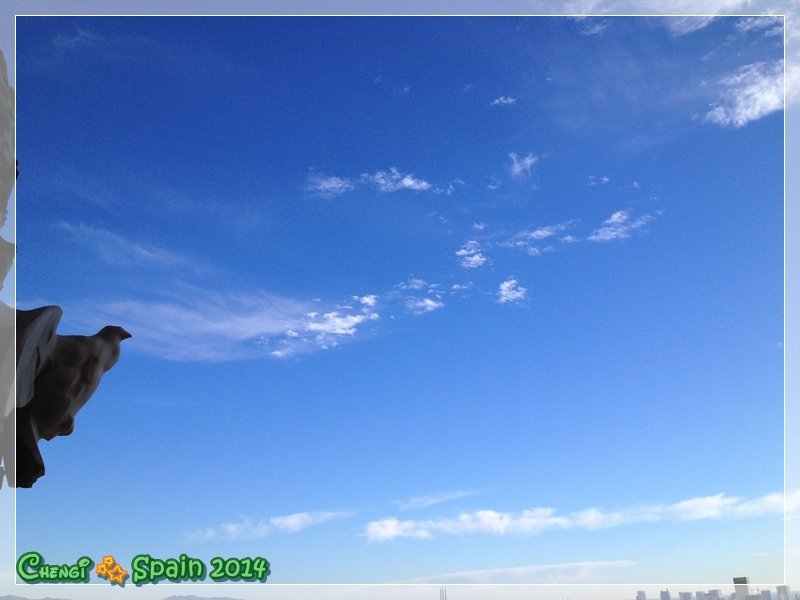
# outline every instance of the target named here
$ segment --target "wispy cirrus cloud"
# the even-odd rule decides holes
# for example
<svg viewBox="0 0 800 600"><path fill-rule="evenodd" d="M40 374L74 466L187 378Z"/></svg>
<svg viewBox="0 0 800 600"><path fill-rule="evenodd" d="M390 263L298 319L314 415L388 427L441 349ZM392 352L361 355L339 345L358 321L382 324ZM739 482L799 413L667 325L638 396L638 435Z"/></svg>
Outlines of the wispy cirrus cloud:
<svg viewBox="0 0 800 600"><path fill-rule="evenodd" d="M391 193L403 191L430 192L437 194L451 195L455 193L457 187L465 185L463 180L456 178L443 185L435 185L424 179L418 177L411 173L404 173L392 165L388 170L379 170L372 173L362 173L359 177L327 176L316 174L312 174L307 177L304 189L312 194L329 198L340 196L353 191L360 187L372 188L382 193Z"/></svg>
<svg viewBox="0 0 800 600"><path fill-rule="evenodd" d="M517 103L517 98L509 96L501 96L491 101L490 106L497 106L512 105Z"/></svg>
<svg viewBox="0 0 800 600"><path fill-rule="evenodd" d="M549 238L571 227L576 221L574 218L563 222L539 227L534 229L521 230L514 238L538 241Z"/></svg>
<svg viewBox="0 0 800 600"><path fill-rule="evenodd" d="M411 174L403 174L396 167L392 167L387 171L378 171L373 174L362 174L362 181L366 182L375 186L380 192L394 192L402 190L423 191L428 190L432 188L432 184Z"/></svg>
<svg viewBox="0 0 800 600"><path fill-rule="evenodd" d="M510 165L508 166L509 172L513 178L520 179L530 175L531 168L535 165L538 160L538 157L529 152L525 157L519 158L516 153L512 152L508 155L511 161Z"/></svg>
<svg viewBox="0 0 800 600"><path fill-rule="evenodd" d="M196 530L187 534L187 540L194 542L202 542L218 540L235 541L262 539L277 531L281 532L296 533L313 526L348 518L356 514L351 511L327 511L323 512L302 512L284 516L280 516L256 520L245 517L237 521L223 523L217 526Z"/></svg>
<svg viewBox="0 0 800 600"><path fill-rule="evenodd" d="M706 27L712 23L716 17L712 16L672 16L668 17L663 17L661 20L664 25L673 36L681 36L689 34L702 29Z"/></svg>
<svg viewBox="0 0 800 600"><path fill-rule="evenodd" d="M307 180L306 190L316 193L324 197L334 197L353 190L355 186L351 180L347 178L332 176L326 176L313 175Z"/></svg>
<svg viewBox="0 0 800 600"><path fill-rule="evenodd" d="M611 21L607 19L594 19L583 17L577 17L576 20L578 23L578 30L581 35L590 36L599 35L611 25Z"/></svg>
<svg viewBox="0 0 800 600"><path fill-rule="evenodd" d="M152 266L167 268L189 267L193 269L199 269L199 265L190 258L155 245L144 242L134 241L101 227L92 226L81 223L73 224L63 222L58 224L58 228L67 234L72 240L93 250L102 261L115 266Z"/></svg>
<svg viewBox="0 0 800 600"><path fill-rule="evenodd" d="M628 560L619 560L615 561L590 561L567 563L532 565L453 572L409 580L404 583L498 584L541 583L553 584L564 583L596 582L609 572L633 566L635 562Z"/></svg>
<svg viewBox="0 0 800 600"><path fill-rule="evenodd" d="M750 122L784 109L784 64L782 59L769 63L753 63L741 67L733 74L723 78L720 83L722 101L706 113L706 121L724 126L742 127Z"/></svg>
<svg viewBox="0 0 800 600"><path fill-rule="evenodd" d="M633 219L629 210L619 210L612 214L609 218L604 221L602 226L594 230L586 239L593 242L605 242L616 240L629 238L633 232L642 228L656 218L652 215L646 215Z"/></svg>
<svg viewBox="0 0 800 600"><path fill-rule="evenodd" d="M221 362L262 357L284 358L328 349L355 338L367 324L381 318L369 300L354 307L338 308L318 302L300 300L263 292L216 292L184 284L156 299L125 300L105 302L93 302L91 312L77 307L70 309L73 321L91 329L110 322L120 324L133 334L130 348L168 360L181 361Z"/></svg>
<svg viewBox="0 0 800 600"><path fill-rule="evenodd" d="M737 22L736 27L738 31L743 33L756 31L767 37L782 35L784 31L784 17L780 16L753 16L743 18Z"/></svg>
<svg viewBox="0 0 800 600"><path fill-rule="evenodd" d="M800 489L785 496L781 493L773 493L751 499L745 499L720 493L712 496L695 497L670 504L642 505L629 507L613 511L608 511L593 507L560 516L554 508L546 507L535 508L514 513L489 510L460 513L457 517L420 520L402 520L392 517L370 522L364 531L370 542L379 542L405 537L424 539L439 535L468 535L477 534L503 536L534 536L550 530L565 530L572 529L595 530L639 523L651 523L665 521L684 521L755 518L766 516L789 515L800 513Z"/></svg>
<svg viewBox="0 0 800 600"><path fill-rule="evenodd" d="M430 495L426 496L420 496L414 497L408 500L397 503L400 509L404 511L421 510L450 501L474 495L474 492L468 491L456 491Z"/></svg>

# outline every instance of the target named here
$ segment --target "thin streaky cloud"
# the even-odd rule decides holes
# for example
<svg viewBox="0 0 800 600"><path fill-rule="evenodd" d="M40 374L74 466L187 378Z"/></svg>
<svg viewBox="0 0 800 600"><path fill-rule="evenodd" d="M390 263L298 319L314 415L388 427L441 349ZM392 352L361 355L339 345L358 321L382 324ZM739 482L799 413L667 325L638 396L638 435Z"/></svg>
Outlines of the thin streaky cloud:
<svg viewBox="0 0 800 600"><path fill-rule="evenodd" d="M490 104L492 106L497 106L512 105L517 103L517 98L509 96L500 96L492 101Z"/></svg>
<svg viewBox="0 0 800 600"><path fill-rule="evenodd" d="M387 171L378 171L373 174L362 174L362 181L375 186L380 192L394 192L403 190L424 191L431 189L432 185L428 182L422 179L417 178L412 174L402 174L396 167L392 167Z"/></svg>
<svg viewBox="0 0 800 600"><path fill-rule="evenodd" d="M784 60L778 60L772 63L753 63L739 68L737 72L722 79L721 84L721 102L706 113L706 121L720 125L738 128L784 108Z"/></svg>
<svg viewBox="0 0 800 600"><path fill-rule="evenodd" d="M800 489L788 494L774 493L752 499L745 499L720 493L712 496L696 497L665 505L641 505L610 511L592 507L560 516L553 507L541 507L524 510L516 513L482 510L460 513L457 517L420 520L400 520L395 517L390 517L369 523L365 530L369 541L378 542L404 537L425 539L437 535L461 535L476 534L502 536L508 535L525 537L538 535L546 531L579 529L588 531L641 523L650 523L666 521L693 521L753 518L782 515L788 518L800 512Z"/></svg>
<svg viewBox="0 0 800 600"><path fill-rule="evenodd" d="M326 177L315 175L309 177L306 185L306 189L319 195L326 197L334 197L353 190L355 186L350 179L341 177L331 176Z"/></svg>
<svg viewBox="0 0 800 600"><path fill-rule="evenodd" d="M116 266L140 266L144 265L165 267L190 267L195 269L199 268L197 264L189 258L152 244L130 240L105 228L92 226L81 223L73 224L63 222L58 224L59 229L67 233L74 241L90 248L106 263Z"/></svg>
<svg viewBox="0 0 800 600"><path fill-rule="evenodd" d="M327 304L279 296L265 292L214 292L191 286L185 286L159 299L124 300L93 304L91 312L77 307L69 310L73 320L82 327L94 328L110 322L120 324L133 334L130 348L160 358L181 362L225 362L263 357L286 358L328 349L353 339L367 324L381 318L372 305L371 295L358 306L346 309L334 308Z"/></svg>
<svg viewBox="0 0 800 600"><path fill-rule="evenodd" d="M577 220L572 219L563 222L545 226L542 226L532 230L524 230L518 233L515 237L539 241L553 236L571 227Z"/></svg>
<svg viewBox="0 0 800 600"><path fill-rule="evenodd" d="M327 512L301 512L285 516L273 517L269 519L270 524L276 529L295 533L312 526L321 524L336 520L346 519L354 515L354 511L331 511Z"/></svg>
<svg viewBox="0 0 800 600"><path fill-rule="evenodd" d="M468 491L457 491L425 496L415 497L397 504L402 511L420 510L454 500L474 495L476 492Z"/></svg>
<svg viewBox="0 0 800 600"><path fill-rule="evenodd" d="M673 36L682 36L690 34L700 30L711 24L717 18L712 16L676 16L674 17L663 17L662 22L664 25Z"/></svg>
<svg viewBox="0 0 800 600"><path fill-rule="evenodd" d="M784 28L784 17L780 16L754 16L743 18L737 22L736 29L743 33L753 31L757 31L766 36L782 35Z"/></svg>
<svg viewBox="0 0 800 600"><path fill-rule="evenodd" d="M611 24L611 20L599 20L583 18L577 18L579 25L578 30L581 35L589 36L598 35L607 29Z"/></svg>
<svg viewBox="0 0 800 600"><path fill-rule="evenodd" d="M646 215L633 219L629 210L620 210L613 213L609 218L605 220L602 226L594 230L586 239L593 242L607 242L615 240L627 239L631 236L633 232L641 229L656 218L652 215Z"/></svg>
<svg viewBox="0 0 800 600"><path fill-rule="evenodd" d="M356 513L352 511L325 511L323 512L301 512L288 515L259 519L255 520L248 517L244 517L237 521L223 523L217 526L204 528L190 532L185 536L189 542L206 542L218 540L237 541L262 539L276 532L297 533L310 527L351 517Z"/></svg>
<svg viewBox="0 0 800 600"><path fill-rule="evenodd" d="M549 584L591 582L596 582L607 572L634 566L636 562L629 560L618 560L616 561L588 561L580 562L521 566L453 572L409 580L403 583L498 584L533 583L545 583Z"/></svg>

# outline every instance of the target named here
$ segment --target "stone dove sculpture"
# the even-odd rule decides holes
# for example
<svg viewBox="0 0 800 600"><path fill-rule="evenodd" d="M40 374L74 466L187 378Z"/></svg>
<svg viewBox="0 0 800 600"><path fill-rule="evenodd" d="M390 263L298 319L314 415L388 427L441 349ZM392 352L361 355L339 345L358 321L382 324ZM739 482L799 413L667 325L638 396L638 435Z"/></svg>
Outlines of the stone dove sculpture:
<svg viewBox="0 0 800 600"><path fill-rule="evenodd" d="M132 336L120 326L106 326L93 336L62 336L54 333L61 316L61 309L57 307L44 307L31 311L18 311L18 374L17 405L16 482L8 480L19 487L31 487L46 470L37 444L40 439L50 440L57 436L72 434L75 416L96 390L103 375L116 364L120 355L120 342Z"/></svg>

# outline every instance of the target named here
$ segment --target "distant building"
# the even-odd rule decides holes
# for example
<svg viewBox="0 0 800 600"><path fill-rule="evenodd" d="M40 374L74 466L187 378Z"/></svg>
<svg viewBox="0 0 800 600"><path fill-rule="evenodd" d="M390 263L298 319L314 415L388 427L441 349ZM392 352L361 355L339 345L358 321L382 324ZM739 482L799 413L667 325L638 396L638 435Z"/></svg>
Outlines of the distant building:
<svg viewBox="0 0 800 600"><path fill-rule="evenodd" d="M692 593L688 592L679 592L679 600L692 600Z"/></svg>
<svg viewBox="0 0 800 600"><path fill-rule="evenodd" d="M721 590L717 589L713 589L708 591L706 600L722 600L722 595Z"/></svg>
<svg viewBox="0 0 800 600"><path fill-rule="evenodd" d="M646 600L646 594L644 590L639 590L638 592L637 590L636 600ZM789 598L785 599L788 600L788 599Z"/></svg>
<svg viewBox="0 0 800 600"><path fill-rule="evenodd" d="M772 600L772 598L771 591L767 589L768 590L761 590L760 594L761 600Z"/></svg>
<svg viewBox="0 0 800 600"><path fill-rule="evenodd" d="M777 600L790 600L791 596L789 586L785 585L780 585L776 587L777 595Z"/></svg>
<svg viewBox="0 0 800 600"><path fill-rule="evenodd" d="M671 595L668 589L660 592L660 600L671 600Z"/></svg>
<svg viewBox="0 0 800 600"><path fill-rule="evenodd" d="M707 596L706 592L702 591L697 591L696 590L695 595L696 600L707 600Z"/></svg>
<svg viewBox="0 0 800 600"><path fill-rule="evenodd" d="M735 594L736 600L748 600L748 596L750 595L749 585L749 581L747 577L734 577L733 580L735 590Z"/></svg>

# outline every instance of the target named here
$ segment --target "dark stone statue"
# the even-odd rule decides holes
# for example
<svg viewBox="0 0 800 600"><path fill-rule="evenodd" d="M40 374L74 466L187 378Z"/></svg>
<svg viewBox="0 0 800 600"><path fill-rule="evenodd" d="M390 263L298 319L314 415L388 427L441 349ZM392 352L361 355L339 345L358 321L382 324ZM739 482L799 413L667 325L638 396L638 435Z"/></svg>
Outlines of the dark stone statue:
<svg viewBox="0 0 800 600"><path fill-rule="evenodd" d="M57 436L69 435L73 432L75 416L96 390L102 377L119 359L121 341L132 336L121 327L108 325L92 336L63 336L55 333L63 312L58 306L47 306L27 311L17 311L0 301L0 408L0 456L3 464L0 468L0 487L5 477L11 486L31 487L46 471L38 445L40 439L50 440ZM14 96L6 76L6 64L0 52L0 228L5 223L9 197L19 173L14 156ZM0 290L15 258L15 245L0 238ZM14 332L16 326L16 358L14 351ZM14 375L18 384L14 395Z"/></svg>
<svg viewBox="0 0 800 600"><path fill-rule="evenodd" d="M97 388L101 378L119 359L121 341L132 336L119 326L106 326L93 336L62 336L55 333L62 314L60 307L49 306L27 311L17 311L17 396L16 417L17 433L15 482L6 457L9 484L21 487L31 487L46 470L37 444L40 439L50 440L57 436L71 434L74 427L74 417L85 404Z"/></svg>

